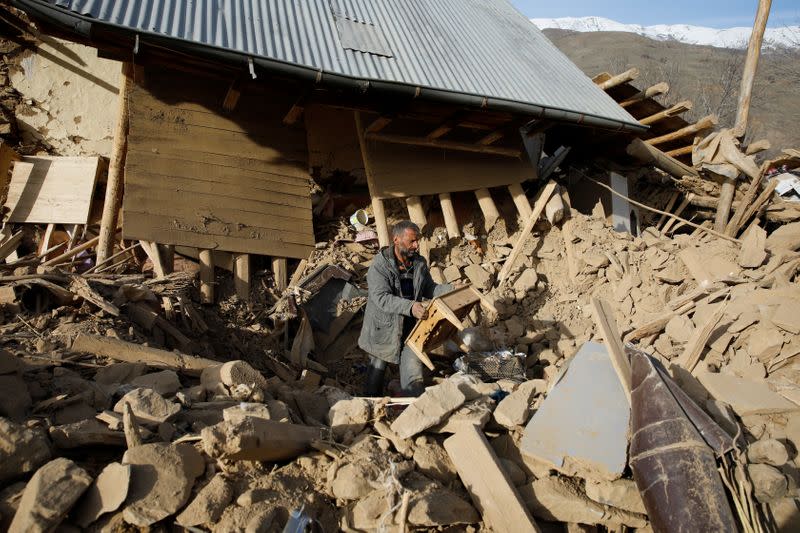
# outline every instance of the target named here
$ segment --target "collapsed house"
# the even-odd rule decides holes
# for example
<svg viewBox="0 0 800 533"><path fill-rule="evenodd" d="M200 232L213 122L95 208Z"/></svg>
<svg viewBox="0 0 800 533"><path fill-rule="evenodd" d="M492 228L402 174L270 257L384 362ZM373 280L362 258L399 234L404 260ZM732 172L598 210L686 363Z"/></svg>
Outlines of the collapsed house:
<svg viewBox="0 0 800 533"><path fill-rule="evenodd" d="M766 531L797 527L798 477L797 281L800 209L774 195L780 175L793 176L800 163L795 150L757 166L753 157L766 143L740 148L711 116L689 123L680 117L692 103L664 106L656 100L669 86L635 87L636 70L588 79L506 2L285 2L218 6L194 1L173 16L150 4L17 0L16 4L47 33L92 46L100 56L121 62L114 138L109 153L86 158L17 154L8 143L0 143L0 176L4 177L3 306L0 411L4 443L0 519L13 531L73 524L82 528L179 527L219 531L279 530L316 523L326 530L366 531L417 528L483 528L500 531L731 529ZM470 288L432 303L430 315L408 339L436 378L421 398L359 398L365 355L356 345L366 293L365 272L393 221L409 217L423 229L423 247L437 281L469 281ZM720 219L725 175L751 178L730 196L729 214ZM93 450L104 450L99 464L85 460Z"/></svg>

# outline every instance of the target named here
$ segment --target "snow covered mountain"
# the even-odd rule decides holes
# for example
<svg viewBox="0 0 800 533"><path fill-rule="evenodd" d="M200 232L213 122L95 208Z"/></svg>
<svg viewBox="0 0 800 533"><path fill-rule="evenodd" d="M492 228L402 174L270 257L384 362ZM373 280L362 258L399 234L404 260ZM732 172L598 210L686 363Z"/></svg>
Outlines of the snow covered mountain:
<svg viewBox="0 0 800 533"><path fill-rule="evenodd" d="M633 24L623 24L604 17L586 17L538 18L530 19L539 29L555 28L583 32L594 32L609 31L634 33L657 40L673 40L689 44L706 45L724 48L747 48L752 27L737 27L725 29L719 29L681 24L644 26ZM800 48L800 26L787 26L775 28L767 28L764 39L764 46L770 48L781 47Z"/></svg>

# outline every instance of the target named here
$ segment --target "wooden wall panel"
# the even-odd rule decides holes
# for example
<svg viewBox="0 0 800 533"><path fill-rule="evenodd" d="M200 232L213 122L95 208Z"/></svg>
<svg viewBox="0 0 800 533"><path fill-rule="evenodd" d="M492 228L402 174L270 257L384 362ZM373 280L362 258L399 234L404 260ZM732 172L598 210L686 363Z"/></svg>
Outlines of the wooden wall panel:
<svg viewBox="0 0 800 533"><path fill-rule="evenodd" d="M306 134L303 127L286 127L281 120L291 106L294 96L263 84L246 86L234 112L224 112L222 107L228 84L221 81L148 68L145 87L135 85L131 93L130 118L123 212L123 234L126 239L139 239L169 244L232 252L298 258L306 258L313 249L314 242L309 182Z"/></svg>

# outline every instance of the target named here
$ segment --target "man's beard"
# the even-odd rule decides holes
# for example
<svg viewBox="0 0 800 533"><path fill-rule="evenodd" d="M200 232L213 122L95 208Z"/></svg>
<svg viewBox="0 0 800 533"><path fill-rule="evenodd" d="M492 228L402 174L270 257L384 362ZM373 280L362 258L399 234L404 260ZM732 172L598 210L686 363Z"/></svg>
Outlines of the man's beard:
<svg viewBox="0 0 800 533"><path fill-rule="evenodd" d="M400 245L399 250L400 255L403 259L408 260L413 259L417 254L417 252L413 250L405 248L401 246Z"/></svg>

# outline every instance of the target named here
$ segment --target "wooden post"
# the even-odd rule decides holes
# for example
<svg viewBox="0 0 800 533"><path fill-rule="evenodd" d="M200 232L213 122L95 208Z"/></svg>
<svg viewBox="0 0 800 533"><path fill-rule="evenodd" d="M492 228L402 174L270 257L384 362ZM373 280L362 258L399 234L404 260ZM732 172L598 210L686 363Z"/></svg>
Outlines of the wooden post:
<svg viewBox="0 0 800 533"><path fill-rule="evenodd" d="M174 260L175 254L174 245L158 244L158 251L162 261L165 274L169 274L174 272Z"/></svg>
<svg viewBox="0 0 800 533"><path fill-rule="evenodd" d="M372 200L373 213L375 220L379 243L381 247L388 246L390 243L388 226L383 203L381 199L376 197L377 193L372 172L372 168L370 163L362 120L362 116L360 111L355 111L355 119L356 127L362 159L364 166L369 190Z"/></svg>
<svg viewBox="0 0 800 533"><path fill-rule="evenodd" d="M453 206L450 193L439 193L439 198L444 219L449 239L460 237L460 231Z"/></svg>
<svg viewBox="0 0 800 533"><path fill-rule="evenodd" d="M102 262L112 253L117 226L119 211L122 199L124 184L123 178L125 158L127 148L128 116L128 95L132 81L133 68L131 62L123 62L121 72L117 111L117 121L112 149L100 228L99 241L97 249L97 262Z"/></svg>
<svg viewBox="0 0 800 533"><path fill-rule="evenodd" d="M250 296L250 282L251 278L250 271L250 254L238 254L235 256L234 267L234 280L235 290L238 297L243 300L248 301Z"/></svg>
<svg viewBox="0 0 800 533"><path fill-rule="evenodd" d="M771 6L771 0L759 0L759 3L750 39L740 88L736 120L734 128L734 135L738 138L744 137L747 128L752 90L760 56L760 52Z"/></svg>
<svg viewBox="0 0 800 533"><path fill-rule="evenodd" d="M483 214L485 223L485 229L487 232L491 230L500 216L499 212L491 196L490 191L486 188L482 188L474 191L480 208Z"/></svg>
<svg viewBox="0 0 800 533"><path fill-rule="evenodd" d="M203 250L199 250L200 272L200 282L201 302L204 304L214 304L214 267L212 251L205 249Z"/></svg>
<svg viewBox="0 0 800 533"><path fill-rule="evenodd" d="M529 217L532 211L529 200L520 183L515 183L508 186L509 193L510 193L522 220L527 220Z"/></svg>
<svg viewBox="0 0 800 533"><path fill-rule="evenodd" d="M285 258L274 257L272 260L272 266L276 289L282 293L288 286L288 272L287 259Z"/></svg>
<svg viewBox="0 0 800 533"><path fill-rule="evenodd" d="M750 39L740 88L736 119L733 131L735 137L740 138L744 137L747 127L753 85L759 60L761 47L771 5L771 0L759 0L759 3ZM728 223L731 206L735 193L736 179L727 178L721 185L720 198L715 218L715 231L724 231Z"/></svg>
<svg viewBox="0 0 800 533"><path fill-rule="evenodd" d="M419 240L419 252L428 262L430 259L430 244L429 240L424 233L427 221L420 197L416 196L406 198L406 203L409 215L409 219L413 222L418 225L422 233Z"/></svg>

